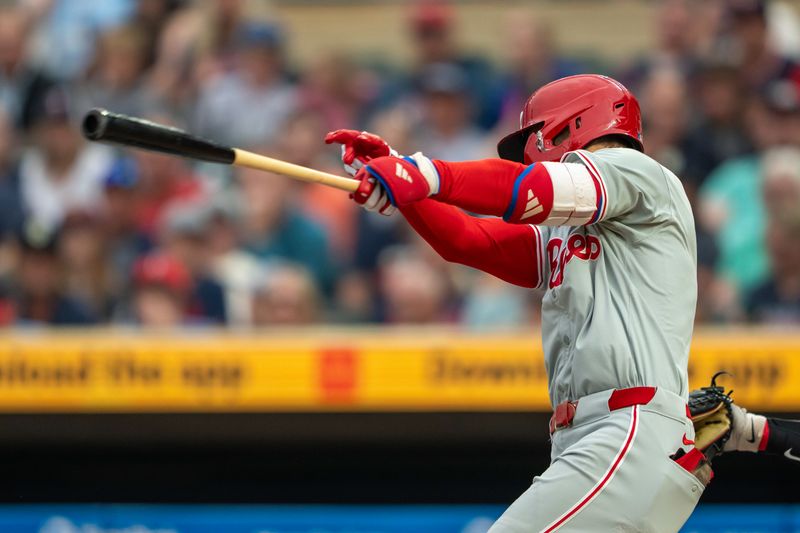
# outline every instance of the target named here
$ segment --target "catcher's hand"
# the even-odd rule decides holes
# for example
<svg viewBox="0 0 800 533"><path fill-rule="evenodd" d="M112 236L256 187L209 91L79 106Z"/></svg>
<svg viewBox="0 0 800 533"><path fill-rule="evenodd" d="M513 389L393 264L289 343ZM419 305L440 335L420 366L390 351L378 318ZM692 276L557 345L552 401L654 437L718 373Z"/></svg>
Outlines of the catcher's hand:
<svg viewBox="0 0 800 533"><path fill-rule="evenodd" d="M725 393L724 388L716 384L717 377L726 372L718 372L712 377L711 385L691 392L689 399L689 406L695 430L695 447L701 450L709 461L714 457L724 452L735 451L759 452L767 421L763 415L753 414L735 404L731 397L732 391Z"/></svg>
<svg viewBox="0 0 800 533"><path fill-rule="evenodd" d="M725 450L725 446L731 436L734 426L732 391L725 393L724 388L716 384L716 379L726 372L718 372L712 378L709 386L690 392L688 404L695 430L695 447L703 452L709 462Z"/></svg>

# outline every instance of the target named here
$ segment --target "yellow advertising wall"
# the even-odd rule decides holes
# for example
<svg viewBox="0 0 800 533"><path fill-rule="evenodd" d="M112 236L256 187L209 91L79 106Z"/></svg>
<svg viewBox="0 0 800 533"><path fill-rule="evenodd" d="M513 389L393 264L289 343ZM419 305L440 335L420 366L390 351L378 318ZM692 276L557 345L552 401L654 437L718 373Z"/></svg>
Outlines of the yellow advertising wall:
<svg viewBox="0 0 800 533"><path fill-rule="evenodd" d="M362 332L345 330L325 332L285 332L278 335L248 336L221 334L174 337L141 335L129 332L77 333L53 335L5 335L0 342L0 412L160 412L369 410L373 411L458 410L549 411L546 379L537 332L502 335L472 335L454 331L404 330ZM703 386L715 371L725 369L735 376L725 380L738 402L756 410L800 412L800 335L734 331L696 334L690 361L691 387Z"/></svg>

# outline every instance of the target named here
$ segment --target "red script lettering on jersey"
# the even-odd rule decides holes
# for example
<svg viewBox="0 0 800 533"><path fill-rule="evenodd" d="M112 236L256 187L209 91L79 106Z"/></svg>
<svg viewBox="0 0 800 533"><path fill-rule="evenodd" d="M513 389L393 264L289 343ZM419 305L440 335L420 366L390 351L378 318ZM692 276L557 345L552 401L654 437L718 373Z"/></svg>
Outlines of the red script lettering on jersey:
<svg viewBox="0 0 800 533"><path fill-rule="evenodd" d="M550 239L547 245L547 249L550 268L549 288L554 288L563 284L564 269L569 261L574 257L587 261L590 260L595 260L599 257L601 250L601 245L599 240L596 236L589 235L573 234L567 240L566 246L561 238L554 238Z"/></svg>

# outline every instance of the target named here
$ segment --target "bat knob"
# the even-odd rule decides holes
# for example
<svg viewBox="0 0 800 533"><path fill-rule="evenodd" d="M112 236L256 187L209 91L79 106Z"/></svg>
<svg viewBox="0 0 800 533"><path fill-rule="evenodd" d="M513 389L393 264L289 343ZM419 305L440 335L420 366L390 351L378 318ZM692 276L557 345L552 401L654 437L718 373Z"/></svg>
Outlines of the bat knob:
<svg viewBox="0 0 800 533"><path fill-rule="evenodd" d="M103 138L108 121L108 111L103 109L95 108L88 112L85 116L82 123L82 131L84 136L88 139L96 141Z"/></svg>

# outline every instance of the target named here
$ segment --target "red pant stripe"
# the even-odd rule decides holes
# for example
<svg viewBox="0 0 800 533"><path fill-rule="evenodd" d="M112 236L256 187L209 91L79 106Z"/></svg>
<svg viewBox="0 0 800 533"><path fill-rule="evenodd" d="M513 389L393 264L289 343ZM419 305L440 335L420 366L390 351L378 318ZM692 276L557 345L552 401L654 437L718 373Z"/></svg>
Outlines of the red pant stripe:
<svg viewBox="0 0 800 533"><path fill-rule="evenodd" d="M568 510L554 522L541 531L544 533L549 533L557 530L577 514L583 508L589 504L592 500L598 496L603 489L611 480L621 465L625 457L630 450L638 428L639 406L635 405L632 411L631 421L625 441L620 449L611 465L604 475L600 480L581 501Z"/></svg>

